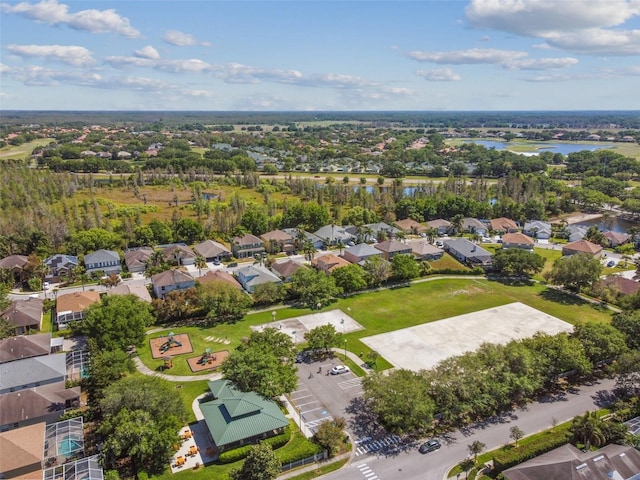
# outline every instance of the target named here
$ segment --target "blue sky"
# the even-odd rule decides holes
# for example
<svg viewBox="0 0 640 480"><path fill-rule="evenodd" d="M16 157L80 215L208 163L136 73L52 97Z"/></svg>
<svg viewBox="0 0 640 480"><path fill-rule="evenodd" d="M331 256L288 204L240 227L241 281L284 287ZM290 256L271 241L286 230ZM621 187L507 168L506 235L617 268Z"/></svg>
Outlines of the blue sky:
<svg viewBox="0 0 640 480"><path fill-rule="evenodd" d="M570 0L310 1L123 0L107 2L92 1L46 0L0 3L0 109L119 110L555 110L640 109L640 0Z"/></svg>

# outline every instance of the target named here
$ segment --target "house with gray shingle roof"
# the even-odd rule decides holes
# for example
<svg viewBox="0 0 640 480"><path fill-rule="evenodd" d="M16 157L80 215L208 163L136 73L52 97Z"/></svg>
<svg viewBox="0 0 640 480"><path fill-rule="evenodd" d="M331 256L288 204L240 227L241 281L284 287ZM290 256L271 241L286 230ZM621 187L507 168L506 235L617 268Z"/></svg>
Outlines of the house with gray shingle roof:
<svg viewBox="0 0 640 480"><path fill-rule="evenodd" d="M444 250L453 256L461 262L473 266L489 267L492 263L491 253L465 238L448 238L443 241Z"/></svg>
<svg viewBox="0 0 640 480"><path fill-rule="evenodd" d="M412 255L412 248L410 245L400 242L396 240L387 240L382 242L381 242L374 245L375 248L382 252L384 258L390 262L395 255L405 254L408 255Z"/></svg>
<svg viewBox="0 0 640 480"><path fill-rule="evenodd" d="M245 444L249 444L282 433L289 424L289 422L276 403L253 392L243 392L235 388L229 380L216 380L208 382L209 389L213 397L213 400L202 402L200 408L212 438L217 448L222 451Z"/></svg>
<svg viewBox="0 0 640 480"><path fill-rule="evenodd" d="M146 265L149 260L153 254L153 249L149 247L142 247L138 248L130 249L124 252L124 257L125 263L129 272L134 273L143 273L146 269Z"/></svg>
<svg viewBox="0 0 640 480"><path fill-rule="evenodd" d="M525 223L523 230L524 234L537 239L547 239L551 238L552 234L552 228L550 223L545 221L537 220L532 220Z"/></svg>
<svg viewBox="0 0 640 480"><path fill-rule="evenodd" d="M368 244L364 243L360 243L352 247L347 248L343 253L343 258L348 261L352 263L356 263L362 265L366 262L367 259L373 257L378 256L382 256L382 252L376 248Z"/></svg>
<svg viewBox="0 0 640 480"><path fill-rule="evenodd" d="M478 219L472 218L467 217L462 220L462 229L464 232L468 232L472 234L477 234L485 236L488 232L488 228L487 225Z"/></svg>
<svg viewBox="0 0 640 480"><path fill-rule="evenodd" d="M101 271L104 272L104 275L117 274L121 273L121 262L119 254L117 252L109 250L101 249L89 254L85 255L84 260L86 271L89 274Z"/></svg>
<svg viewBox="0 0 640 480"><path fill-rule="evenodd" d="M66 354L57 354L31 357L10 362L0 364L0 395L49 384L65 381L67 372L66 361Z"/></svg>
<svg viewBox="0 0 640 480"><path fill-rule="evenodd" d="M435 228L440 236L448 232L451 228L451 222L444 219L437 219L426 222L429 228Z"/></svg>
<svg viewBox="0 0 640 480"><path fill-rule="evenodd" d="M57 278L70 275L72 270L80 264L77 256L74 256L62 254L56 254L49 257L42 263L49 268L48 277L53 278Z"/></svg>
<svg viewBox="0 0 640 480"><path fill-rule="evenodd" d="M206 262L211 262L215 260L222 260L230 258L232 254L228 248L222 244L213 240L208 239L194 246L194 251L198 254L205 258Z"/></svg>
<svg viewBox="0 0 640 480"><path fill-rule="evenodd" d="M239 259L252 257L256 255L265 253L264 242L259 238L251 234L247 234L241 237L238 236L233 238L232 243L232 255Z"/></svg>
<svg viewBox="0 0 640 480"><path fill-rule="evenodd" d="M240 283L247 292L252 293L257 285L268 283L282 283L282 279L263 266L257 265L251 265L249 266L240 268L236 271L236 275Z"/></svg>

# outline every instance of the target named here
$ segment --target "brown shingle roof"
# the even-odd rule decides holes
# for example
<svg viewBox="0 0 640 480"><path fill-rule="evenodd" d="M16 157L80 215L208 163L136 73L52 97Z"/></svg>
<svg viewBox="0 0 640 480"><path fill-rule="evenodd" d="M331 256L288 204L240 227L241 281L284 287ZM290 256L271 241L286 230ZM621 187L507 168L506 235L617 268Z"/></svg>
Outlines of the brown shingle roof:
<svg viewBox="0 0 640 480"><path fill-rule="evenodd" d="M18 269L22 269L28 261L28 257L20 255L13 255L0 259L0 269L6 269L11 270Z"/></svg>
<svg viewBox="0 0 640 480"><path fill-rule="evenodd" d="M51 334L46 334L24 335L10 337L0 341L0 363L37 356L48 355L51 349Z"/></svg>
<svg viewBox="0 0 640 480"><path fill-rule="evenodd" d="M502 236L503 243L512 244L533 245L535 244L534 240L527 236L521 233L507 233Z"/></svg>
<svg viewBox="0 0 640 480"><path fill-rule="evenodd" d="M9 472L33 465L41 464L44 458L44 441L46 424L43 422L23 427L5 432L0 432L0 461L0 474ZM35 475L31 478L37 478Z"/></svg>
<svg viewBox="0 0 640 480"><path fill-rule="evenodd" d="M640 283L630 279L624 277L618 276L609 276L600 281L604 286L609 287L620 292L621 293L627 295L634 294L640 290Z"/></svg>
<svg viewBox="0 0 640 480"><path fill-rule="evenodd" d="M405 232L410 232L414 231L418 232L422 232L426 231L427 227L410 218L406 218L408 219L399 220L395 222L397 227Z"/></svg>
<svg viewBox="0 0 640 480"><path fill-rule="evenodd" d="M574 242L567 244L563 247L563 255L567 253L589 253L587 254L595 255L601 252L603 248L599 245L593 243L586 240L579 240Z"/></svg>
<svg viewBox="0 0 640 480"><path fill-rule="evenodd" d="M347 266L352 264L350 262L344 259L333 254L328 254L316 258L311 262L314 267L320 270L327 272L331 272L336 269Z"/></svg>
<svg viewBox="0 0 640 480"><path fill-rule="evenodd" d="M411 250L410 246L396 240L386 240L375 245L374 244L375 248L383 252L390 253L402 251Z"/></svg>
<svg viewBox="0 0 640 480"><path fill-rule="evenodd" d="M517 230L518 228L517 224L513 220L503 217L499 218L493 219L490 222L492 230L497 231L504 231Z"/></svg>
<svg viewBox="0 0 640 480"><path fill-rule="evenodd" d="M18 327L24 327L36 325L39 327L41 323L43 308L43 300L36 298L29 298L26 300L15 301L11 303L9 307L0 313L0 317L5 318L12 324Z"/></svg>
<svg viewBox="0 0 640 480"><path fill-rule="evenodd" d="M56 309L59 312L82 312L92 304L100 302L100 296L98 292L92 291L87 291L85 292L76 292L68 294L59 295L57 298Z"/></svg>
<svg viewBox="0 0 640 480"><path fill-rule="evenodd" d="M237 288L242 289L242 285L230 274L222 270L214 270L208 272L204 275L198 278L198 283L205 284L211 282L218 281L227 283L232 285Z"/></svg>
<svg viewBox="0 0 640 480"><path fill-rule="evenodd" d="M302 265L290 259L286 260L288 261L282 262L277 262L272 265L271 268L284 278L288 278L296 272L301 268L303 268Z"/></svg>
<svg viewBox="0 0 640 480"><path fill-rule="evenodd" d="M261 239L265 241L274 241L285 242L293 240L292 236L281 230L276 230L267 232L260 236Z"/></svg>
<svg viewBox="0 0 640 480"><path fill-rule="evenodd" d="M172 269L157 274L152 276L152 282L155 287L169 286L174 285L185 282L193 281L193 277L187 273L176 269Z"/></svg>

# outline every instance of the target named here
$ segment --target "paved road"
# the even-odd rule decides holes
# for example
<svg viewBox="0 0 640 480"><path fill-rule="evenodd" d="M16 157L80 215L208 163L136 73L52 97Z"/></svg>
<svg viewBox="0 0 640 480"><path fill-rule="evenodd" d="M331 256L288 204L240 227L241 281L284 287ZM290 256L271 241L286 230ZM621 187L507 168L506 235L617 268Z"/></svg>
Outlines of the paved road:
<svg viewBox="0 0 640 480"><path fill-rule="evenodd" d="M404 480L442 480L450 468L468 455L467 445L478 439L490 450L510 442L509 433L510 428L516 425L528 435L549 428L554 417L561 423L589 410L593 410L609 403L611 399L610 392L614 384L613 380L606 379L565 394L557 398L549 398L530 404L526 408L517 410L510 415L452 433L449 437L439 439L444 444L440 450L423 455L418 453L416 447L387 456L355 457L341 470L322 477L328 480L374 480L394 480L400 478Z"/></svg>

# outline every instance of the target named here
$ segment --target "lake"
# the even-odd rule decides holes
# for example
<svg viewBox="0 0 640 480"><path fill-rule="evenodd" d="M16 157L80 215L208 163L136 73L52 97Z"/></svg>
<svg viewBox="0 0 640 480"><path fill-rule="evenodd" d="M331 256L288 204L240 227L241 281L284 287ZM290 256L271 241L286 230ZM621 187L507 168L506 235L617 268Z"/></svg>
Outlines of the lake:
<svg viewBox="0 0 640 480"><path fill-rule="evenodd" d="M538 154L542 151L549 151L553 153L560 153L566 156L568 154L586 150L589 151L594 151L602 149L608 149L615 148L615 145L609 144L598 145L575 143L536 143L530 145L539 151L534 152L513 152L516 153L521 153L527 155L534 155ZM493 148L497 150L508 150L511 145L516 145L508 142L485 140L465 140L464 143L474 143L483 146L488 149Z"/></svg>

